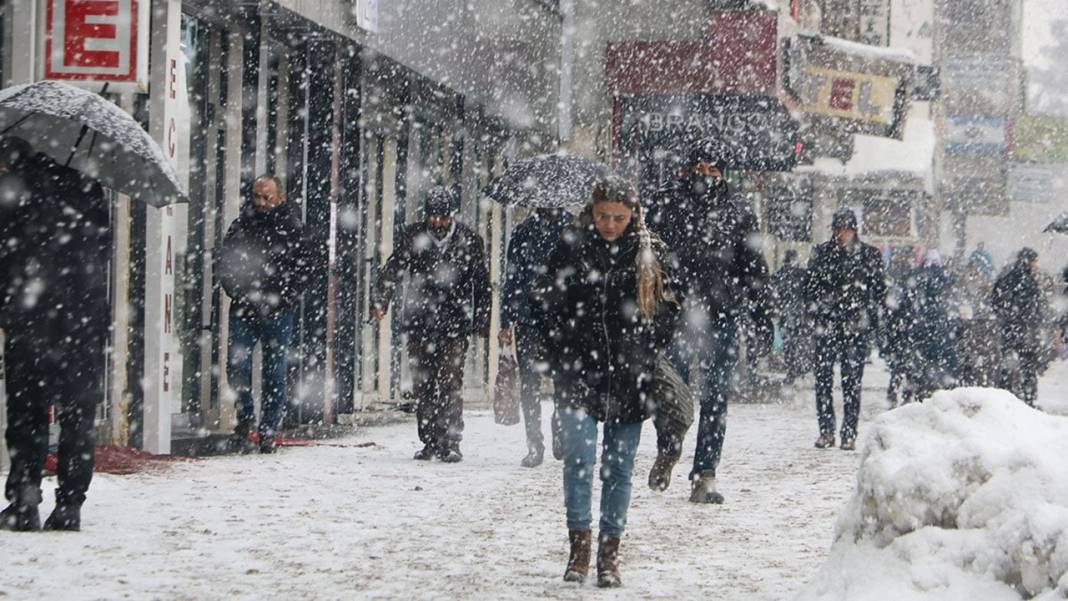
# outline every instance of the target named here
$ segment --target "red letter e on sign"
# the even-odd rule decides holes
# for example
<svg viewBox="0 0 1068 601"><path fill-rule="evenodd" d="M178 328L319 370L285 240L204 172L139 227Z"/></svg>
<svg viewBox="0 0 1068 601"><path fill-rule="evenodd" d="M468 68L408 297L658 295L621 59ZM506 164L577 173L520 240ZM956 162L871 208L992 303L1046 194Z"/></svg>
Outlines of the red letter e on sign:
<svg viewBox="0 0 1068 601"><path fill-rule="evenodd" d="M138 56L138 2L148 0L46 0L47 5L45 29L45 79L105 81L136 81Z"/></svg>

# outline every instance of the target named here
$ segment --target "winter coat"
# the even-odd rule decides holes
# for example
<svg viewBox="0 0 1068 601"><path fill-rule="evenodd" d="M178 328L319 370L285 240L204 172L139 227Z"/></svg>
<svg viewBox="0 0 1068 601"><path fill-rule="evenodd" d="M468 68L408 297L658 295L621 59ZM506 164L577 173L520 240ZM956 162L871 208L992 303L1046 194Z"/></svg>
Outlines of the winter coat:
<svg viewBox="0 0 1068 601"><path fill-rule="evenodd" d="M950 368L954 363L956 334L951 305L953 290L953 280L941 266L932 265L913 270L906 280L904 297L901 309L909 320L908 337L913 359L922 363L935 363L943 367Z"/></svg>
<svg viewBox="0 0 1068 601"><path fill-rule="evenodd" d="M805 269L794 265L783 265L771 278L771 288L775 309L779 317L782 329L792 333L802 333L808 330L805 294L807 283L807 273Z"/></svg>
<svg viewBox="0 0 1068 601"><path fill-rule="evenodd" d="M253 205L247 204L227 232L218 264L220 281L224 289L237 305L254 310L263 316L296 308L307 280L308 257L302 224L287 202L266 213L258 212Z"/></svg>
<svg viewBox="0 0 1068 601"><path fill-rule="evenodd" d="M770 331L771 307L767 264L755 240L759 232L757 219L745 197L731 193L725 183L715 195L704 195L695 191L692 177L674 182L659 192L651 206L647 222L650 228L661 237L673 253L671 260L689 302L698 304L713 317L732 318L747 310L754 324Z"/></svg>
<svg viewBox="0 0 1068 601"><path fill-rule="evenodd" d="M29 332L48 341L79 341L87 345L104 344L111 321L108 299L109 280L108 273L111 245L109 205L101 187L96 181L38 154L16 171L0 178L0 254L0 326L9 331Z"/></svg>
<svg viewBox="0 0 1068 601"><path fill-rule="evenodd" d="M547 272L539 278L532 292L532 312L551 350L550 367L564 389L557 396L558 405L582 408L597 420L636 423L648 417L651 386L658 354L667 346L674 333L681 311L681 298L677 295L667 262L667 248L658 240L654 240L654 251L664 270L667 293L676 300L659 302L652 318L643 319L637 305L637 276L638 236L632 227L617 241L607 242L592 226L567 228L549 259Z"/></svg>
<svg viewBox="0 0 1068 601"><path fill-rule="evenodd" d="M808 266L807 299L812 310L816 328L820 330L865 335L879 332L881 315L885 303L886 287L882 257L877 248L857 240L846 248L839 247L835 241L831 240L815 247Z"/></svg>
<svg viewBox="0 0 1068 601"><path fill-rule="evenodd" d="M371 307L384 310L388 307L402 278L408 276L398 309L401 328L409 334L425 339L453 338L488 332L491 303L491 290L482 238L473 229L455 220L453 228L442 242L434 238L425 222L406 225L395 242L393 253L382 268L372 291Z"/></svg>
<svg viewBox="0 0 1068 601"><path fill-rule="evenodd" d="M1045 297L1037 279L1026 263L1018 262L996 280L991 296L991 305L997 318L1001 334L1002 347L1006 350L1020 352L1037 353L1045 348L1042 339L1048 315L1048 307Z"/></svg>
<svg viewBox="0 0 1068 601"><path fill-rule="evenodd" d="M521 223L512 234L508 247L506 273L501 302L501 327L507 328L514 324L529 324L531 320L528 298L530 288L538 276L545 272L548 259L559 240L563 229L572 222L572 217L565 213L551 220L546 220L536 213Z"/></svg>

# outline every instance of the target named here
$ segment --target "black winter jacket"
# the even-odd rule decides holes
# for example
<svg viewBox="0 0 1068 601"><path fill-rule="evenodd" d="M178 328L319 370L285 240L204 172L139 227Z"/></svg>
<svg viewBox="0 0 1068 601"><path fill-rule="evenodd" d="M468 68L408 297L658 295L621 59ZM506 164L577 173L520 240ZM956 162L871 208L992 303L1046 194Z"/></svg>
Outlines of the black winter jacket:
<svg viewBox="0 0 1068 601"><path fill-rule="evenodd" d="M28 332L44 341L75 341L76 345L103 345L111 321L107 294L109 281L107 268L110 257L111 239L108 202L98 182L39 154L21 166L17 172L0 177L0 266L0 327L23 334Z"/></svg>
<svg viewBox="0 0 1068 601"><path fill-rule="evenodd" d="M1043 349L1042 333L1049 315L1049 307L1038 281L1026 263L1017 262L997 279L991 294L991 305L997 318L1000 329L1003 348L1014 351L1036 353Z"/></svg>
<svg viewBox="0 0 1068 601"><path fill-rule="evenodd" d="M819 245L814 249L808 268L807 296L814 315L815 325L819 329L866 335L872 333L879 333L887 289L882 258L877 248L857 240L847 248L841 248L832 240Z"/></svg>
<svg viewBox="0 0 1068 601"><path fill-rule="evenodd" d="M675 302L662 301L651 319L642 319L637 303L637 273L638 237L633 228L616 242L605 241L594 229L575 226L565 230L549 261L547 273L540 278L532 293L532 311L550 350L552 370L565 389L557 397L557 404L583 408L597 420L630 423L640 422L648 416L648 396L658 353L666 347L674 333L681 311L682 298L678 295L667 265L667 247L657 239L654 244L657 257L665 271L667 289Z"/></svg>
<svg viewBox="0 0 1068 601"><path fill-rule="evenodd" d="M221 284L231 299L241 307L252 309L263 315L269 315L282 310L291 310L297 306L307 279L308 265L307 249L302 224L287 203L265 213L258 212L252 204L247 204L227 232L218 264Z"/></svg>
<svg viewBox="0 0 1068 601"><path fill-rule="evenodd" d="M747 311L754 323L769 330L772 311L770 293L768 289L768 268L758 244L758 222L747 200L740 195L732 194L724 183L717 193L708 195L695 191L695 178L684 178L673 182L659 192L650 209L647 220L649 227L661 237L670 249L680 285L691 304L698 303L714 318L734 318Z"/></svg>
<svg viewBox="0 0 1068 601"><path fill-rule="evenodd" d="M393 253L382 268L372 291L371 307L384 310L388 307L402 278L407 275L398 315L402 329L410 334L425 338L451 338L488 333L491 304L491 290L482 238L466 225L454 220L454 229L442 245L433 237L425 222L406 225L394 243Z"/></svg>
<svg viewBox="0 0 1068 601"><path fill-rule="evenodd" d="M563 214L549 221L536 214L529 217L518 226L512 235L508 245L506 274L501 301L501 326L506 328L516 323L527 325L531 322L528 298L529 291L536 278L545 272L547 261L560 238L561 232L574 220L570 214Z"/></svg>

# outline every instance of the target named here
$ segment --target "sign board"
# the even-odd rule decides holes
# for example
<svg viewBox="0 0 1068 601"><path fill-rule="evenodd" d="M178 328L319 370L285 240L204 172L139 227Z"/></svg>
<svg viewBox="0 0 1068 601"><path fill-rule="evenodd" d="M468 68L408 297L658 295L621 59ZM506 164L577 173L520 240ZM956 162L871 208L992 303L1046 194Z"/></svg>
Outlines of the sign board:
<svg viewBox="0 0 1068 601"><path fill-rule="evenodd" d="M616 98L616 149L624 156L652 162L678 162L687 156L690 149L702 140L712 140L727 147L731 155L727 169L759 171L789 171L796 163L797 124L776 98L699 95L678 96L647 95Z"/></svg>
<svg viewBox="0 0 1068 601"><path fill-rule="evenodd" d="M840 131L901 139L903 135L903 119L907 112L913 65L891 59L888 53L863 53L855 44L829 43L826 39L814 36L798 36L788 41L786 88L798 100L801 109L813 119Z"/></svg>
<svg viewBox="0 0 1068 601"><path fill-rule="evenodd" d="M1021 162L1040 163L1068 163L1068 117L1061 117L1050 115L1019 115L1015 121L1013 129L1013 153L1014 159Z"/></svg>
<svg viewBox="0 0 1068 601"><path fill-rule="evenodd" d="M372 33L379 33L379 0L356 0L355 13L358 27Z"/></svg>
<svg viewBox="0 0 1068 601"><path fill-rule="evenodd" d="M662 94L740 94L770 96L776 92L778 15L772 11L740 11L714 11L710 18L709 38L705 41L684 42L670 41L631 41L609 44L605 56L606 87L615 95Z"/></svg>
<svg viewBox="0 0 1068 601"><path fill-rule="evenodd" d="M1010 199L1016 202L1039 203L1064 203L1068 198L1068 164L1049 164L1047 165L1016 165L1010 168L1008 176L1008 194Z"/></svg>
<svg viewBox="0 0 1068 601"><path fill-rule="evenodd" d="M70 83L110 83L113 90L146 91L148 87L149 0L45 0L43 79L60 80Z"/></svg>
<svg viewBox="0 0 1068 601"><path fill-rule="evenodd" d="M1006 148L1006 119L1002 117L950 116L945 119L945 148L948 153L965 154L1002 155Z"/></svg>
<svg viewBox="0 0 1068 601"><path fill-rule="evenodd" d="M1014 59L997 55L978 54L965 56L948 57L943 60L940 69L941 83L947 111L951 114L974 115L1003 115L1013 111L1014 99L1019 89L1017 83L1018 66Z"/></svg>

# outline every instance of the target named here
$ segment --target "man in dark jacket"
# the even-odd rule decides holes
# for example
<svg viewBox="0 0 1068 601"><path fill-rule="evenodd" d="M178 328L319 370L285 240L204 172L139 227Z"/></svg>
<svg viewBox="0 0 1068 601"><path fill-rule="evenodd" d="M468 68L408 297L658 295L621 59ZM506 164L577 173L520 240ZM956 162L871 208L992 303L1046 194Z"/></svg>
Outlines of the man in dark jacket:
<svg viewBox="0 0 1068 601"><path fill-rule="evenodd" d="M772 278L771 288L778 317L783 341L783 356L786 369L786 386L791 385L810 370L811 338L811 331L805 299L805 291L807 284L807 271L798 265L797 250L788 250L784 255L783 264Z"/></svg>
<svg viewBox="0 0 1068 601"><path fill-rule="evenodd" d="M424 202L425 221L406 225L394 243L393 253L383 267L372 292L371 315L376 320L383 319L400 281L407 274L408 279L399 311L402 329L407 335L417 413L419 439L425 446L414 455L415 460L428 460L436 455L444 462L458 462L463 459L459 446L463 434L462 389L468 338L471 334L488 335L491 292L482 238L470 228L453 218L459 208L458 198L446 188L437 186L429 192Z"/></svg>
<svg viewBox="0 0 1068 601"><path fill-rule="evenodd" d="M510 240L507 255L506 276L502 294L500 344L505 348L515 340L520 380L520 397L529 454L520 462L523 467L535 467L543 462L544 442L541 427L541 405L538 396L542 376L547 373L546 347L532 316L528 296L535 279L546 271L548 258L558 243L562 230L573 220L566 211L555 209L538 209L517 227ZM554 442L557 440L554 427Z"/></svg>
<svg viewBox="0 0 1068 601"><path fill-rule="evenodd" d="M222 285L230 298L227 378L236 395L237 420L232 443L239 451L249 449L251 434L257 430L252 393L252 352L257 343L262 345L263 356L262 365L263 393L261 417L258 429L259 452L270 453L275 451L275 435L283 417L287 391L288 352L293 332L295 316L305 279L306 261L303 226L288 204L280 181L271 174L257 177L251 189L252 197L228 231L218 265Z"/></svg>
<svg viewBox="0 0 1068 601"><path fill-rule="evenodd" d="M701 144L691 153L688 172L659 195L650 210L649 227L661 236L671 250L686 301L685 318L672 350L673 363L682 377L695 387L701 406L694 465L690 475L692 482L691 502L722 503L724 497L715 490L715 476L724 441L730 377L737 359L738 322L743 312L748 312L756 331L760 355L770 350L772 333L770 297L767 291L768 268L760 250L756 217L744 197L731 193L724 178L723 170L728 161L726 151L715 145ZM695 358L699 363L702 376L691 380L690 367Z"/></svg>
<svg viewBox="0 0 1068 601"><path fill-rule="evenodd" d="M1043 338L1049 315L1049 307L1037 277L1038 255L1033 249L1024 248L1019 253L1013 265L996 280L991 296L991 305L998 321L1003 358L999 386L1012 392L1033 407L1037 399L1037 379L1042 360L1041 356L1047 343Z"/></svg>
<svg viewBox="0 0 1068 601"><path fill-rule="evenodd" d="M11 504L0 513L0 529L33 530L40 528L38 506L41 501L41 473L47 450L49 404L57 408L60 428L56 506L43 528L55 530L80 530L80 511L93 474L96 406L104 397L105 348L109 335L108 271L111 243L108 201L98 183L37 153L22 139L4 138L0 140L0 241L0 327L6 332L7 443L12 461L4 492Z"/></svg>
<svg viewBox="0 0 1068 601"><path fill-rule="evenodd" d="M846 451L855 449L863 372L872 336L878 334L886 293L886 286L882 257L876 248L860 241L857 232L858 225L855 213L846 207L835 212L832 221L833 235L831 240L815 247L809 264L808 299L814 310L816 361L816 396L820 435L815 444L817 448L834 447L833 369L835 362L840 363L843 393L843 418L841 428L841 448Z"/></svg>

